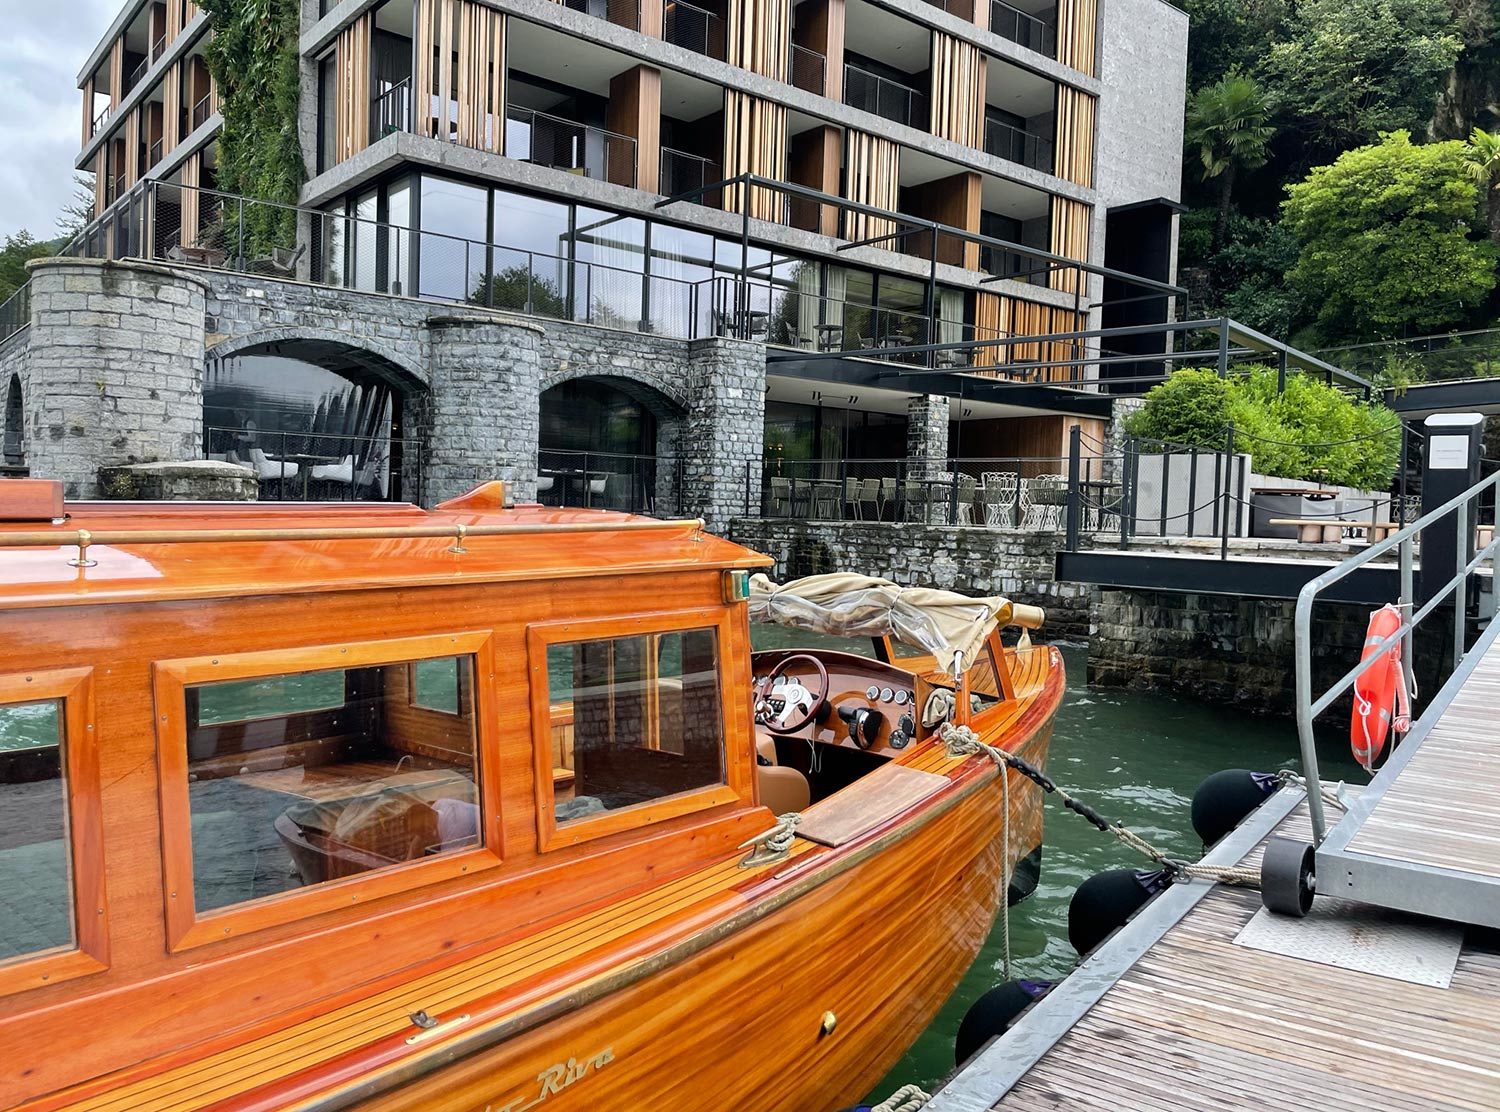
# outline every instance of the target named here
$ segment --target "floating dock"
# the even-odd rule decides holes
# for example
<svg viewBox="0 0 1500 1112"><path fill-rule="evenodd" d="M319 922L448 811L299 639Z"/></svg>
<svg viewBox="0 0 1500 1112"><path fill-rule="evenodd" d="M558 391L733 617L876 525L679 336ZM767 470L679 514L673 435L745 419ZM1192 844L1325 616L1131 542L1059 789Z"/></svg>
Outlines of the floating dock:
<svg viewBox="0 0 1500 1112"><path fill-rule="evenodd" d="M949 1080L924 1112L981 1112L988 1109L1213 1112L1225 1109L1359 1109L1365 1112L1500 1109L1500 934L1500 887L1500 623L1492 623L1373 782L1351 804L1317 852L1317 897L1306 919L1271 916L1255 890L1192 881L1173 885L1081 963L1071 975ZM1208 864L1257 866L1272 834L1310 844L1313 836L1303 792L1283 787L1205 857Z"/></svg>

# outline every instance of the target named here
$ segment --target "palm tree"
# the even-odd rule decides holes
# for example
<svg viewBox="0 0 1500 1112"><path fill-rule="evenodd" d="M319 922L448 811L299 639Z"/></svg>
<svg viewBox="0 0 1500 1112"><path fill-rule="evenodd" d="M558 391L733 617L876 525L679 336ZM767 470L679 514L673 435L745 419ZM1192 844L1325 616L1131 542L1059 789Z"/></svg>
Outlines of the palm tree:
<svg viewBox="0 0 1500 1112"><path fill-rule="evenodd" d="M1500 134L1491 134L1475 126L1463 152L1467 174L1486 195L1486 215L1489 238L1500 245Z"/></svg>
<svg viewBox="0 0 1500 1112"><path fill-rule="evenodd" d="M1276 130L1270 122L1272 107L1268 98L1252 78L1231 72L1215 83L1202 87L1190 99L1186 116L1186 137L1189 147L1197 147L1204 181L1217 180L1219 192L1218 211L1213 233L1213 249L1216 253L1223 245L1229 217L1232 193L1238 172L1265 164L1268 145Z"/></svg>

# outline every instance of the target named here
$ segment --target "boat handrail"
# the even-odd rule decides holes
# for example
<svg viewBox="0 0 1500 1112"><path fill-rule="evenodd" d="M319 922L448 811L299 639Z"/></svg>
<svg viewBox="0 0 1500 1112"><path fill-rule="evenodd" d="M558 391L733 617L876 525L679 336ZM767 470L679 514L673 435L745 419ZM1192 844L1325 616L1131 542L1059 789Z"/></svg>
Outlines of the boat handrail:
<svg viewBox="0 0 1500 1112"><path fill-rule="evenodd" d="M1489 490L1500 488L1500 470L1428 513L1306 583L1297 596L1294 630L1295 706L1303 772L1309 784L1320 781L1313 722L1364 674L1382 660L1389 649L1411 638L1416 627L1452 595L1455 609L1453 664L1457 669L1465 654L1465 620L1468 577L1487 559L1493 560L1500 538L1493 538L1469 559L1467 539L1477 521L1478 498ZM1313 696L1311 660L1312 608L1321 592L1394 549L1398 550L1401 626L1317 698ZM1420 533L1451 514L1456 516L1457 556L1454 572L1414 614L1413 544ZM1315 845L1321 845L1327 833L1323 803L1317 792L1308 792L1308 805ZM1402 653L1403 681L1410 690L1412 677L1411 651ZM1475 503L1475 515L1470 515L1470 503Z"/></svg>
<svg viewBox="0 0 1500 1112"><path fill-rule="evenodd" d="M555 534L692 530L695 539L700 539L706 522L702 519L648 519L535 523L416 525L404 526L238 528L157 530L139 529L65 529L0 532L0 549L15 547L55 547L78 546L77 566L87 566L87 550L96 544L109 546L292 541L385 540L437 538L455 540L451 552L462 553L464 540L479 537Z"/></svg>

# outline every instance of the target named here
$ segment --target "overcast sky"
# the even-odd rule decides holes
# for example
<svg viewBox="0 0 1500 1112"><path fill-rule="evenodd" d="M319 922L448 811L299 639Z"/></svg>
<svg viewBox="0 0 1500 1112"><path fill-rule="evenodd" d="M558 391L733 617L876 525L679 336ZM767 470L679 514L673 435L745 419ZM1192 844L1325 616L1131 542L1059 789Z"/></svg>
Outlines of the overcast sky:
<svg viewBox="0 0 1500 1112"><path fill-rule="evenodd" d="M75 77L89 54L123 4L123 0L0 0L0 143L0 237L25 227L42 240L58 235L55 219L73 191L73 161L80 147L82 108Z"/></svg>

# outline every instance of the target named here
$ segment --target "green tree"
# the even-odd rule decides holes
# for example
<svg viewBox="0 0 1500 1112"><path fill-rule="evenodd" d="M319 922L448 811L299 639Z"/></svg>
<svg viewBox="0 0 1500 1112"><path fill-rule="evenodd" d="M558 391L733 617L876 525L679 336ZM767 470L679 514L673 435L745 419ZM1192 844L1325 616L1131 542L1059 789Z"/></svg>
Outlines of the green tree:
<svg viewBox="0 0 1500 1112"><path fill-rule="evenodd" d="M1302 0L1297 7L1284 41L1273 43L1260 72L1281 107L1295 119L1315 153L1330 155L1357 144L1370 142L1384 131L1423 129L1432 118L1440 91L1464 45L1448 0Z"/></svg>
<svg viewBox="0 0 1500 1112"><path fill-rule="evenodd" d="M1230 418L1228 383L1213 370L1182 368L1146 393L1143 406L1127 419L1126 429L1132 436L1169 445L1210 448L1223 445Z"/></svg>
<svg viewBox="0 0 1500 1112"><path fill-rule="evenodd" d="M31 260L53 256L56 249L54 244L36 240L29 232L22 230L5 237L0 247L0 301L4 301L29 280L26 264Z"/></svg>
<svg viewBox="0 0 1500 1112"><path fill-rule="evenodd" d="M1380 143L1345 152L1332 165L1316 168L1305 181L1290 186L1283 207L1284 221L1298 241L1298 256L1286 279L1318 312L1318 324L1331 339L1365 339L1395 337L1414 330L1434 331L1463 320L1494 288L1496 246L1474 236L1477 226L1477 189L1465 169L1464 144L1457 141L1414 146L1405 131L1385 135Z"/></svg>
<svg viewBox="0 0 1500 1112"><path fill-rule="evenodd" d="M1475 126L1464 149L1465 171L1486 198L1485 209L1489 238L1500 245L1500 134L1492 134Z"/></svg>
<svg viewBox="0 0 1500 1112"><path fill-rule="evenodd" d="M1264 57L1268 43L1276 40L1287 20L1292 6L1288 0L1178 0L1179 5L1189 14L1191 30L1187 48L1189 89L1198 89L1214 83L1231 71L1251 69Z"/></svg>
<svg viewBox="0 0 1500 1112"><path fill-rule="evenodd" d="M1241 169L1253 169L1265 164L1268 145L1276 130L1270 123L1271 105L1256 82L1248 77L1233 73L1197 91L1188 102L1185 129L1186 141L1190 149L1196 149L1204 182L1217 183L1218 205L1211 250L1217 252L1223 244L1231 209L1232 193L1237 175Z"/></svg>

